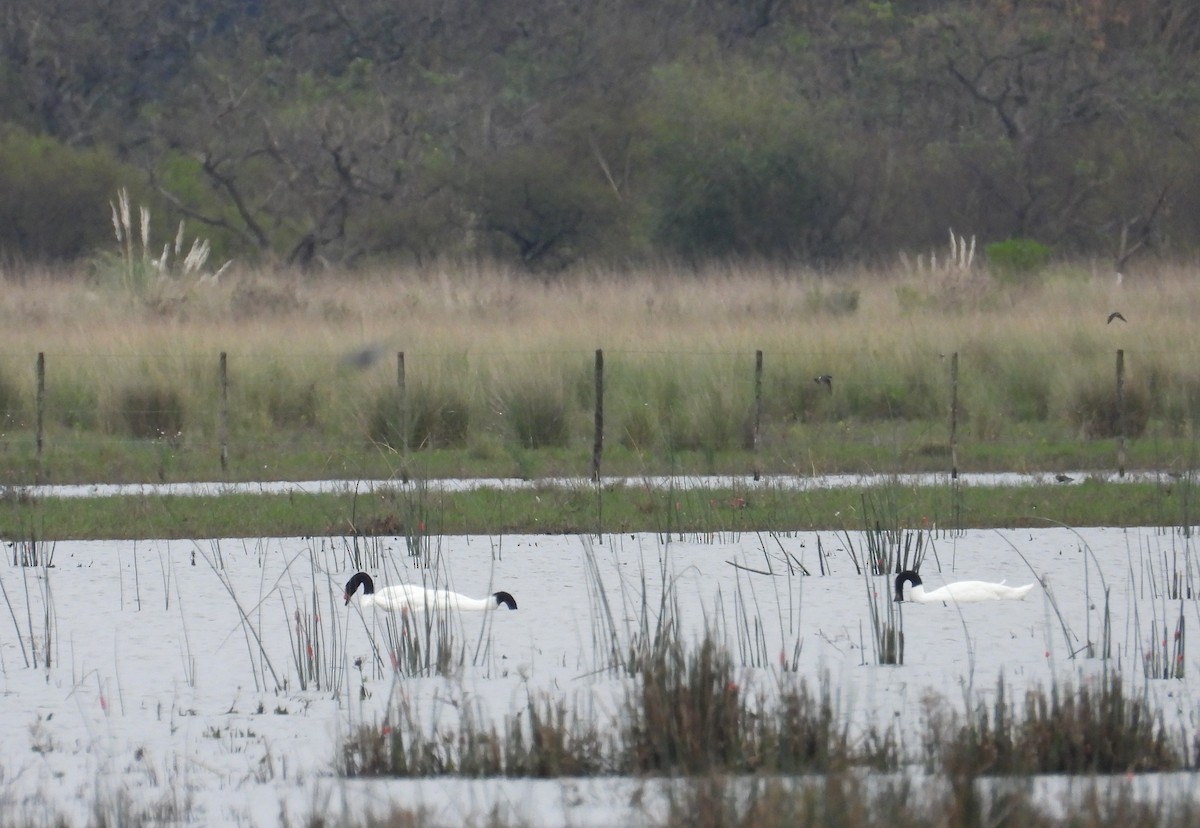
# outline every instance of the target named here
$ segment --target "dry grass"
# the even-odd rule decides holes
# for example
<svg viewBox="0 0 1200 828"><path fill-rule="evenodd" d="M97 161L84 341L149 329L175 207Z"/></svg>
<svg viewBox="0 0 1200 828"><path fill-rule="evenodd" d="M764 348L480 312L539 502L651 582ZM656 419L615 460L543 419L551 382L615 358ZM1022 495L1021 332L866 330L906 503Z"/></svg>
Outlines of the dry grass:
<svg viewBox="0 0 1200 828"><path fill-rule="evenodd" d="M568 273L549 281L481 265L356 273L245 272L232 268L217 279L178 293L165 289L134 295L76 273L9 273L0 300L0 405L14 434L31 428L36 353L46 351L48 427L129 436L124 402L132 392L176 395L188 444L211 446L217 427L216 355L229 352L232 433L245 444L317 433L331 439L370 439L382 394L396 385L396 351L404 351L410 389L433 391L435 406L467 407L468 450L492 456L543 446L590 445L593 354L606 350L607 441L633 452L740 451L749 445L755 349L765 352L763 447L808 468L787 432L793 423L838 425L837 441L855 442L853 423L898 420L930 424L906 450L945 442L949 353L960 352L961 438L975 442L1029 442L1027 423L1054 425L1056 440L1096 436L1080 401L1102 407L1113 383L1114 351L1125 348L1130 400L1144 401L1150 429L1176 439L1190 439L1193 414L1200 411L1194 267L1166 266L1127 276L1121 286L1105 271L1064 265L1030 286L996 283L982 266L962 272L897 268L823 273L758 264L692 270L673 268ZM811 380L832 373L832 394ZM1105 324L1112 309L1130 321Z"/></svg>
<svg viewBox="0 0 1200 828"><path fill-rule="evenodd" d="M814 356L858 351L905 355L1007 343L1065 354L1124 346L1155 351L1179 351L1197 344L1191 321L1200 309L1193 268L1170 266L1126 278L1120 287L1109 273L1064 267L1036 289L1005 288L995 285L983 269L950 280L940 274L893 271L850 271L827 274L749 265L693 272L666 267L632 273L605 271L567 275L550 283L501 269L436 267L425 270L347 274L251 273L234 270L173 308L148 307L122 294L83 283L78 275L38 272L9 277L0 300L0 351L8 355L44 345L58 351L123 355L227 350L250 353L337 354L365 343L382 343L411 352L550 352L630 345L634 351L800 351ZM857 311L838 314L821 297L851 289L859 293ZM1118 308L1130 322L1105 325L1107 313Z"/></svg>

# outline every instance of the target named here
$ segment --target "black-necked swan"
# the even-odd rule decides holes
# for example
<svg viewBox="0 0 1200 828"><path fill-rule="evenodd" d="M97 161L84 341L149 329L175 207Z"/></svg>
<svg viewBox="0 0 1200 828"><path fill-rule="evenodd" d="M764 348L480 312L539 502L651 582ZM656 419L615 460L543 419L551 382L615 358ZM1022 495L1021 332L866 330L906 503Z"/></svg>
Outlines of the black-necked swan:
<svg viewBox="0 0 1200 828"><path fill-rule="evenodd" d="M511 610L517 610L517 604L511 594L503 591L497 592L486 598L478 599L445 590L432 589L417 585L404 584L389 586L376 591L371 577L363 572L357 572L347 583L345 589L345 601L348 606L353 595L362 587L363 593L360 602L363 607L375 606L388 611L409 611L444 610L461 611L492 610L503 606Z"/></svg>
<svg viewBox="0 0 1200 828"><path fill-rule="evenodd" d="M1034 587L1033 583L1018 587L1013 587L1000 583L980 581L964 581L954 582L928 592L924 588L921 578L915 571L908 570L897 575L895 581L895 601L904 601L903 588L906 582L912 584L911 601L919 603L962 603L998 600L1010 600L1023 599Z"/></svg>

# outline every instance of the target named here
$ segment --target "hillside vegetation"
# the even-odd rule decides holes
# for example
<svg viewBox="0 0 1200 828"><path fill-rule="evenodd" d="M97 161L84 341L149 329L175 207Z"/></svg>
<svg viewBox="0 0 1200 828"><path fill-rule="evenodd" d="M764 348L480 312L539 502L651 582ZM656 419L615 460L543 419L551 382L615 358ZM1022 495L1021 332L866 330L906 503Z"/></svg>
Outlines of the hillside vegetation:
<svg viewBox="0 0 1200 828"><path fill-rule="evenodd" d="M356 265L483 256L546 272L585 262L692 261L744 257L817 263L882 260L943 244L949 227L985 246L1017 240L1037 251L1104 258L1119 270L1144 250L1190 256L1200 244L1200 173L1195 136L1200 134L1200 8L1191 0L836 0L605 0L593 3L517 0L353 0L288 3L277 0L47 0L6 7L0 38L0 257L9 262L87 259L112 239L108 206L121 186L172 226L181 218L212 243L216 256L253 264Z"/></svg>

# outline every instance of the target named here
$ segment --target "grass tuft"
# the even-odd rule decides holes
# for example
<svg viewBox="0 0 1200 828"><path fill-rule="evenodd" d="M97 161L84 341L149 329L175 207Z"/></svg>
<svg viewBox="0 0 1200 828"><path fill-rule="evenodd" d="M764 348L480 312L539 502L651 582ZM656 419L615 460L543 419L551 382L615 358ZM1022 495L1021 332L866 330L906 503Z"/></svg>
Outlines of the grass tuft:
<svg viewBox="0 0 1200 828"><path fill-rule="evenodd" d="M160 385L140 384L126 389L121 393L118 405L118 413L127 433L134 438L143 439L174 438L182 433L184 424L184 405L181 395L175 388Z"/></svg>

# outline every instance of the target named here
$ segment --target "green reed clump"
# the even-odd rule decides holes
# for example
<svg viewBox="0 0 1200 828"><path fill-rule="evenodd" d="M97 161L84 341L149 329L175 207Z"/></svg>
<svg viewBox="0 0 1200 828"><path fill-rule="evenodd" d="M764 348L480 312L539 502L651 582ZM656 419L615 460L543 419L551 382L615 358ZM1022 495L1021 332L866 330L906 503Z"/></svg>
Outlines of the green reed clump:
<svg viewBox="0 0 1200 828"><path fill-rule="evenodd" d="M318 587L317 568L314 564L310 582L311 596L307 598L297 586L292 587L292 602L290 607L282 591L280 595L284 617L290 621L288 625L290 650L300 689L304 691L311 689L329 691L336 699L345 679L344 660L344 632L339 623L338 593L327 584ZM310 547L309 554L315 565L315 549ZM322 595L326 603L322 607Z"/></svg>
<svg viewBox="0 0 1200 828"><path fill-rule="evenodd" d="M686 652L677 638L644 667L638 678L638 689L628 700L627 723L624 741L629 757L626 763L635 772L673 773L677 772L696 773L715 768L742 768L746 759L743 749L746 745L743 732L745 708L740 689L735 680L731 656L708 635L693 652Z"/></svg>
<svg viewBox="0 0 1200 828"><path fill-rule="evenodd" d="M893 734L867 733L860 744L852 743L829 695L827 681L821 693L814 695L803 682L751 704L752 691L735 681L731 656L710 634L689 650L677 642L657 652L628 687L621 720L615 728L570 708L562 698L529 698L524 709L496 724L483 724L469 708L453 728L430 733L409 707L394 709L386 727L363 726L345 742L340 765L344 774L414 776L440 775L557 777L566 775L703 773L708 771L790 773L821 771L856 764L879 768L895 768L898 748Z"/></svg>
<svg viewBox="0 0 1200 828"><path fill-rule="evenodd" d="M542 697L539 701L528 700L523 723L519 717L507 719L503 749L505 775L544 778L595 775L611 772L612 752L598 722L583 719L577 711L568 711L565 699Z"/></svg>
<svg viewBox="0 0 1200 828"><path fill-rule="evenodd" d="M426 449L458 448L466 445L469 437L472 419L467 397L453 387L411 386L403 399L395 389L386 390L375 397L368 429L371 441L398 451L406 447L415 450Z"/></svg>
<svg viewBox="0 0 1200 828"><path fill-rule="evenodd" d="M318 391L316 379L307 380L290 372L285 372L280 365L271 365L261 375L255 378L246 390L244 404L250 411L261 410L272 429L311 429L319 426L322 397Z"/></svg>
<svg viewBox="0 0 1200 828"><path fill-rule="evenodd" d="M1160 718L1143 698L1127 697L1120 675L1110 673L1098 680L1076 688L1053 685L1048 693L1041 689L1027 692L1022 713L1007 699L1003 681L999 681L997 697L991 708L982 703L956 732L935 745L940 751L940 763L946 772L965 776L1029 774L1113 774L1184 769L1186 762L1170 741Z"/></svg>
<svg viewBox="0 0 1200 828"><path fill-rule="evenodd" d="M694 777L681 787L673 787L667 791L667 811L661 819L650 823L664 827L699 826L706 828L739 828L746 825L761 828L875 828L924 828L929 825L955 825L941 809L946 800L935 791L924 790L907 778L870 785L853 773L834 771L815 779L747 778L712 775ZM1039 823L1023 821L1017 824L1034 826ZM1013 816L1026 816L1025 811L1017 811Z"/></svg>
<svg viewBox="0 0 1200 828"><path fill-rule="evenodd" d="M0 423L6 428L11 427L21 419L23 408L20 389L9 377L6 372L0 370Z"/></svg>
<svg viewBox="0 0 1200 828"><path fill-rule="evenodd" d="M61 380L47 386L45 404L49 422L54 422L66 428L80 432L97 430L100 425L98 392L95 386L77 378Z"/></svg>
<svg viewBox="0 0 1200 828"><path fill-rule="evenodd" d="M1078 387L1069 403L1071 422L1088 439L1114 438L1118 436L1139 437L1144 434L1150 419L1151 399L1145 388L1135 384L1126 385L1123 391L1123 403L1119 403L1114 381L1098 381Z"/></svg>
<svg viewBox="0 0 1200 828"><path fill-rule="evenodd" d="M899 665L904 663L904 651L905 643L901 603L893 600L890 584L886 585L881 596L871 577L864 575L871 626L873 649L877 665Z"/></svg>
<svg viewBox="0 0 1200 828"><path fill-rule="evenodd" d="M910 366L892 374L881 374L866 381L838 382L836 375L833 381L838 390L845 386L845 395L839 402L846 415L866 421L917 420L940 418L945 410L947 398L943 380L934 372L940 367L937 363L929 362L922 366Z"/></svg>
<svg viewBox="0 0 1200 828"><path fill-rule="evenodd" d="M1128 828L1186 828L1196 820L1196 807L1188 794L1171 800L1139 800L1127 785L1111 786L1100 780L1074 800L1064 816L1053 815L1026 785L991 787L986 795L977 796L973 809L957 797L963 792L907 777L886 780L838 771L814 779L742 778L719 775L699 776L667 791L667 813L649 824L669 828L700 826L704 828L886 828L925 828L932 825L947 828L980 828L984 826L1024 826L1028 828L1107 828L1115 824Z"/></svg>
<svg viewBox="0 0 1200 828"><path fill-rule="evenodd" d="M887 486L866 491L861 495L864 549L856 551L853 537L848 531L844 533L846 546L857 573L867 572L873 575L894 575L906 570L919 570L927 553L934 549L930 525L927 518L920 523L925 524L915 529L906 526L900 502L902 494L895 486Z"/></svg>
<svg viewBox="0 0 1200 828"><path fill-rule="evenodd" d="M522 448L533 449L566 446L570 440L571 408L567 393L561 384L539 379L532 379L517 382L501 391L499 404L516 440Z"/></svg>
<svg viewBox="0 0 1200 828"><path fill-rule="evenodd" d="M117 404L118 415L126 431L130 436L141 439L173 438L182 433L184 424L184 404L182 396L175 388L157 384L141 384L125 388L120 394Z"/></svg>
<svg viewBox="0 0 1200 828"><path fill-rule="evenodd" d="M449 611L431 611L419 613L387 613L383 620L384 639L388 652L392 670L402 676L433 675L453 675L466 663L466 648L460 636L459 624Z"/></svg>
<svg viewBox="0 0 1200 828"><path fill-rule="evenodd" d="M339 770L348 777L421 777L450 775L472 777L492 776L554 778L612 773L611 752L602 731L594 721L584 721L578 713L569 711L565 700L530 696L523 711L506 719L501 726L483 725L471 707L465 707L456 728L430 733L422 728L418 716L409 708L399 709L383 727L363 725L343 745Z"/></svg>
<svg viewBox="0 0 1200 828"><path fill-rule="evenodd" d="M1157 618L1151 620L1150 641L1145 654L1143 664L1145 677L1152 679L1183 679L1185 674L1185 657L1186 651L1185 618L1181 601L1179 614L1175 623L1173 634L1168 633L1169 627L1165 619L1160 623Z"/></svg>
<svg viewBox="0 0 1200 828"><path fill-rule="evenodd" d="M656 363L652 361L620 362L624 354L609 358L605 383L606 409L611 412L608 430L623 447L642 453L661 451L669 455L680 452L703 452L709 457L718 452L747 448L751 442L750 419L753 397L751 386L753 355L723 354L716 360L709 354L699 361L673 354Z"/></svg>

